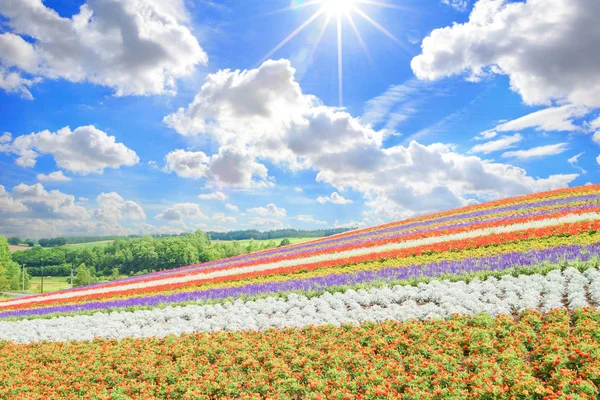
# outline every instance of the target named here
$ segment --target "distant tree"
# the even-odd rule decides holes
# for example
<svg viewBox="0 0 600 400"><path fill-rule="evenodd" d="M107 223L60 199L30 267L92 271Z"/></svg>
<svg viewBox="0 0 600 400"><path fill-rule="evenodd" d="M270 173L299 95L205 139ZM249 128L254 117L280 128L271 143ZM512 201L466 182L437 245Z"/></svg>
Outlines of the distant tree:
<svg viewBox="0 0 600 400"><path fill-rule="evenodd" d="M284 238L280 243L278 247L281 247L286 246L291 244L290 240L288 238Z"/></svg>
<svg viewBox="0 0 600 400"><path fill-rule="evenodd" d="M26 246L33 247L35 244L34 240L28 238L28 239L23 240L25 241L23 242L28 245Z"/></svg>
<svg viewBox="0 0 600 400"><path fill-rule="evenodd" d="M111 275L109 276L109 280L116 280L120 278L119 268L113 268L112 271Z"/></svg>
<svg viewBox="0 0 600 400"><path fill-rule="evenodd" d="M11 256L8 247L8 242L4 236L0 236L0 291L8 290L10 285L9 283L9 279L7 279L8 267L7 269L8 264L12 262Z"/></svg>
<svg viewBox="0 0 600 400"><path fill-rule="evenodd" d="M85 264L81 264L76 270L76 274L73 280L73 286L75 287L88 285L92 283L93 282L93 278L91 273L89 269L87 268Z"/></svg>
<svg viewBox="0 0 600 400"><path fill-rule="evenodd" d="M21 239L18 237L12 237L8 238L8 243L11 245L19 245L21 243Z"/></svg>
<svg viewBox="0 0 600 400"><path fill-rule="evenodd" d="M9 290L13 291L20 290L23 284L23 273L21 265L13 261L8 246L8 241L2 236L0 236L0 290ZM29 276L26 272L25 277L25 288L29 288Z"/></svg>

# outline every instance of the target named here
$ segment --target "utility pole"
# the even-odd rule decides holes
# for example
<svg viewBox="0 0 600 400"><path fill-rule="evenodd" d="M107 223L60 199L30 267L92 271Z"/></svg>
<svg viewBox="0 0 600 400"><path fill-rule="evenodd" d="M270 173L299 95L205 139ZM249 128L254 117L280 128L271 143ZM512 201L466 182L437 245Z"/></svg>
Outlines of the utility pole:
<svg viewBox="0 0 600 400"><path fill-rule="evenodd" d="M43 294L43 283L44 273L43 271L44 261L45 260L41 259L41 294Z"/></svg>
<svg viewBox="0 0 600 400"><path fill-rule="evenodd" d="M71 268L71 277L70 275L71 281L71 288L73 288L73 268Z"/></svg>
<svg viewBox="0 0 600 400"><path fill-rule="evenodd" d="M25 269L26 265L27 264L23 263L22 270L22 293L25 293L25 287L24 289L25 279Z"/></svg>

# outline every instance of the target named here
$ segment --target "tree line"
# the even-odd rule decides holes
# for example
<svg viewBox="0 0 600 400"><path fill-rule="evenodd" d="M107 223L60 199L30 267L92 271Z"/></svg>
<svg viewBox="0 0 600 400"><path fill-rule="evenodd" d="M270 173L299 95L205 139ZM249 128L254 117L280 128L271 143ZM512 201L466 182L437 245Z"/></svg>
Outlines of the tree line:
<svg viewBox="0 0 600 400"><path fill-rule="evenodd" d="M19 267L26 265L27 273L32 276L70 276L72 269L75 275L75 284L88 284L100 280L115 279L121 276L137 275L234 256L289 244L287 239L260 243L252 240L244 244L237 242L212 242L208 235L200 230L183 236L158 238L149 236L132 239L119 239L109 244L87 248L82 248L75 246L62 246L47 248L36 246L28 250L13 252L12 261Z"/></svg>
<svg viewBox="0 0 600 400"><path fill-rule="evenodd" d="M315 238L324 237L348 231L350 228L337 228L335 229L305 230L289 229L283 229L263 232L256 230L244 230L224 232L216 232L210 231L206 234L213 240L227 241L240 240L263 240L280 239L292 237ZM141 235L130 235L128 236L78 236L47 238L41 238L36 242L43 247L56 247L68 244L79 244L106 241L137 238L144 237ZM18 237L11 237L7 239L11 245L27 244L31 247L37 244L33 239L22 239ZM163 234L151 235L155 238L174 237L187 236L186 232L179 234Z"/></svg>

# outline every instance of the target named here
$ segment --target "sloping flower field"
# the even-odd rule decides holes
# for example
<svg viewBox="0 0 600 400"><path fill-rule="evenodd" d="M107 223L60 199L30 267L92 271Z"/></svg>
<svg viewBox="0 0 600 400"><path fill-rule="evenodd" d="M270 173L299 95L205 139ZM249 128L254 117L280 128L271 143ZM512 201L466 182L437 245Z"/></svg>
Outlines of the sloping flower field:
<svg viewBox="0 0 600 400"><path fill-rule="evenodd" d="M292 246L75 289L0 302L0 398L36 399L59 398L127 399L294 398L384 398L435 399L448 398L591 399L600 397L600 275L600 184L501 200L350 232Z"/></svg>

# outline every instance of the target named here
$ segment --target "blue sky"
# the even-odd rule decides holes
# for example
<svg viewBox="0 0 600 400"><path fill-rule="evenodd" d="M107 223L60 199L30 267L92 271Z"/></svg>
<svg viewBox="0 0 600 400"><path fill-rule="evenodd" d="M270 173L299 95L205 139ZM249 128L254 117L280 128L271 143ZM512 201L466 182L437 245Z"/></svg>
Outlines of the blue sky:
<svg viewBox="0 0 600 400"><path fill-rule="evenodd" d="M0 234L36 237L83 234L169 233L193 230L272 229L287 227L306 229L371 225L498 198L597 182L600 145L600 76L597 52L600 34L593 21L600 8L595 0L385 0L257 1L180 0L167 3L156 0L54 0L0 1ZM315 19L292 38L285 38L315 15Z"/></svg>

